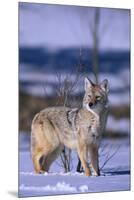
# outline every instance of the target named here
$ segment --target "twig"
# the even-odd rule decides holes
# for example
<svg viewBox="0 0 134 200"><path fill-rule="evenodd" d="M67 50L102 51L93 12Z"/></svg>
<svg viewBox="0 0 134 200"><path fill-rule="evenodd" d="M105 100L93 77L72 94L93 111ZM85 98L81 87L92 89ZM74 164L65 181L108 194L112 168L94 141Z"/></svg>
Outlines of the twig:
<svg viewBox="0 0 134 200"><path fill-rule="evenodd" d="M108 157L107 155L107 158L104 162L102 166L100 168L101 171L103 168L112 157L117 153L120 148L120 146L116 148L116 150ZM108 154L109 156L109 153Z"/></svg>

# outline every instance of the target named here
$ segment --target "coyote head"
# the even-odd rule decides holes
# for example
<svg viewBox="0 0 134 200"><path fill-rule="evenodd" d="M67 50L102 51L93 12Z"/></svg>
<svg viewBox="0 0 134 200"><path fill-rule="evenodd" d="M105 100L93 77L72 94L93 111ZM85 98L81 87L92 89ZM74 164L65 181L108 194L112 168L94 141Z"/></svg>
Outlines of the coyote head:
<svg viewBox="0 0 134 200"><path fill-rule="evenodd" d="M85 93L83 101L83 105L86 109L91 110L93 109L94 110L100 111L104 109L105 106L106 108L108 101L108 81L105 79L102 83L98 84L94 84L92 81L87 78L85 78Z"/></svg>

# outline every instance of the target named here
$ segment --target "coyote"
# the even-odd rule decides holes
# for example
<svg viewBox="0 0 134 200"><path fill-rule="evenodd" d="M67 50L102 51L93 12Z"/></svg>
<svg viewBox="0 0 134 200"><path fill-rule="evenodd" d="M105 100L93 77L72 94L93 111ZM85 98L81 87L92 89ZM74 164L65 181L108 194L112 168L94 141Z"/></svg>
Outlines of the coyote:
<svg viewBox="0 0 134 200"><path fill-rule="evenodd" d="M87 78L85 78L85 92L83 100L83 104L81 108L71 108L63 106L64 107L49 107L43 110L36 114L32 122L31 131L31 155L34 167L36 173L40 173L47 172L49 168L52 163L58 156L61 152L65 146L71 149L76 149L86 176L90 176L92 171L92 175L99 176L98 150L100 142L101 137L105 127L108 109L108 81L105 79L101 84L95 84ZM91 166L91 170L88 164L88 158L90 158Z"/></svg>

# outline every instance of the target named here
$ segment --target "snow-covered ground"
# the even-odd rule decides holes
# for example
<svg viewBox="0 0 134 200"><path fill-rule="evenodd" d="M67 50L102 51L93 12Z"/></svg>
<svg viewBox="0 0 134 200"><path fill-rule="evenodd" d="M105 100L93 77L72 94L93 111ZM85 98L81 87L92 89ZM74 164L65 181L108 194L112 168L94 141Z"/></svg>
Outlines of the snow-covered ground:
<svg viewBox="0 0 134 200"><path fill-rule="evenodd" d="M76 152L72 154L72 164L70 173L65 173L60 163L60 159L54 162L50 169L50 173L40 175L36 175L34 172L29 150L30 149L29 144L30 138L27 140L24 133L19 135L21 139L20 144L20 154L19 187L19 193L20 197L32 196L41 195L46 195L67 194L88 192L121 191L130 189L130 150L129 141L124 139L118 140L104 140L101 146L100 151L100 159L101 177L87 177L82 173L76 173L77 160L77 156ZM23 89L28 93L39 96L44 96L44 85L47 95L54 95L54 89L57 83L57 79L55 74L46 74L38 73L24 72L20 74L20 81L29 84L24 84ZM129 71L127 70L122 71L115 75L110 73L106 74L101 74L99 79L103 80L105 78L109 79L110 91L109 96L110 104L115 105L120 105L129 104ZM108 129L123 133L130 133L130 122L128 118L122 118L118 120L113 118L113 116L109 116L107 126ZM84 86L83 85L84 79L79 82L78 90L76 90L76 94L83 91ZM116 154L108 161L104 167L103 166L106 160L116 152ZM73 74L69 76L69 79L73 81L75 77ZM62 74L63 81L66 74ZM94 78L88 74L88 76L92 79Z"/></svg>
<svg viewBox="0 0 134 200"><path fill-rule="evenodd" d="M75 193L92 192L100 192L117 191L130 190L130 155L129 140L103 140L100 150L100 160L101 176L97 177L92 176L87 178L83 173L76 173L77 160L77 156L76 152L72 152L72 167L71 172L65 174L61 167L59 159L53 163L49 173L42 174L38 175L34 173L33 167L29 151L28 152L29 146L29 142L27 142L27 146L25 143L25 147L22 151L22 145L20 145L20 150L19 157L20 161L19 166L19 196L21 197L43 195L69 194ZM104 167L102 166L109 156L113 157L108 161ZM112 155L115 153L114 157Z"/></svg>
<svg viewBox="0 0 134 200"><path fill-rule="evenodd" d="M116 132L124 134L124 133L127 134L125 133L129 134L130 132L130 120L128 118L124 118L118 119L118 120L111 116L109 116L107 122L107 129L109 130L113 130L111 131Z"/></svg>

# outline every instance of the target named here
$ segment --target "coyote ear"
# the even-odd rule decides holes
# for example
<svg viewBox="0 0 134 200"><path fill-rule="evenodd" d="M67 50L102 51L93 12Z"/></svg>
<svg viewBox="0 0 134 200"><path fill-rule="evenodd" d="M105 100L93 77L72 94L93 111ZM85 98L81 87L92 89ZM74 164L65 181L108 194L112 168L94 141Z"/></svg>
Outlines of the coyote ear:
<svg viewBox="0 0 134 200"><path fill-rule="evenodd" d="M89 90L93 85L92 81L90 80L86 77L85 78L85 92L88 88Z"/></svg>
<svg viewBox="0 0 134 200"><path fill-rule="evenodd" d="M103 81L100 85L101 89L106 92L110 91L109 90L108 85L108 80L106 79L104 80Z"/></svg>

